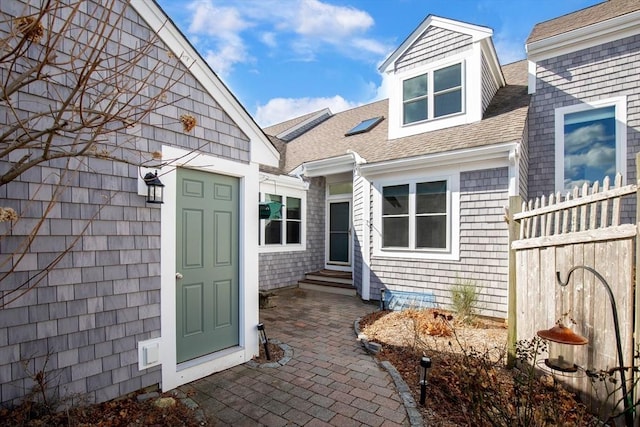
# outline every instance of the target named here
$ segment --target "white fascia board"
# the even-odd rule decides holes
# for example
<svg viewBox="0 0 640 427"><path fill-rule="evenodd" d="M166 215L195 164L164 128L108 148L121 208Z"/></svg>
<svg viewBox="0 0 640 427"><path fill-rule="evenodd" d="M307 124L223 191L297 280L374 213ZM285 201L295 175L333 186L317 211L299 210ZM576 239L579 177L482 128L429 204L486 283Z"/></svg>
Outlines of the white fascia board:
<svg viewBox="0 0 640 427"><path fill-rule="evenodd" d="M525 45L528 58L531 61L536 62L569 53L621 39L627 37L635 35L640 33L640 11L635 11L627 14L554 36L533 42Z"/></svg>
<svg viewBox="0 0 640 427"><path fill-rule="evenodd" d="M266 183L271 183L275 186L289 189L307 191L307 184L300 178L296 176L281 175L277 175L261 172L260 175L260 184L261 186Z"/></svg>
<svg viewBox="0 0 640 427"><path fill-rule="evenodd" d="M192 46L164 12L155 2L146 0L131 0L130 4L147 23L158 36L180 60L194 77L202 84L205 89L216 101L225 112L242 130L249 138L251 142L251 161L265 165L279 167L279 153L246 110L200 55Z"/></svg>
<svg viewBox="0 0 640 427"><path fill-rule="evenodd" d="M330 175L352 171L354 167L355 161L353 154L347 154L341 156L325 159L309 162L303 164L303 174L308 177L314 177Z"/></svg>
<svg viewBox="0 0 640 427"><path fill-rule="evenodd" d="M487 58L487 61L491 69L494 78L496 82L498 87L502 87L506 85L506 81L503 74L494 44L492 38L485 38L481 43L481 49Z"/></svg>
<svg viewBox="0 0 640 427"><path fill-rule="evenodd" d="M470 35L473 42L476 42L492 36L494 31L491 28L475 25L464 22L438 17L430 14L405 40L396 50L389 55L386 59L377 69L382 73L393 71L393 65L398 57L400 57L405 51L411 47L414 43L426 30L431 25L457 32Z"/></svg>
<svg viewBox="0 0 640 427"><path fill-rule="evenodd" d="M463 169L461 165L465 163L477 162L493 160L499 160L504 161L505 166L509 164L509 156L519 145L518 141L467 149L446 152L426 155L417 157L365 164L360 166L360 174L364 177L396 172L406 172L411 170L420 169L427 167L440 167L448 165L458 165Z"/></svg>

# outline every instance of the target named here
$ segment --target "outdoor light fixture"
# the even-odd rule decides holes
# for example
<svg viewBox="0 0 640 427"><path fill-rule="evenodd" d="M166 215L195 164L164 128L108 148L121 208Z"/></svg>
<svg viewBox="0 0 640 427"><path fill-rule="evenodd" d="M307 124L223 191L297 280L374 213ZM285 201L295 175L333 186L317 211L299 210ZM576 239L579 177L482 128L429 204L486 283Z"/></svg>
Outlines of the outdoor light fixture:
<svg viewBox="0 0 640 427"><path fill-rule="evenodd" d="M541 330L536 333L539 337L548 341L549 347L548 351L549 357L545 360L545 364L551 368L563 372L577 372L578 366L574 361L574 351L576 346L580 346L588 344L588 340L584 337L575 333L569 328L561 323L559 323L547 330Z"/></svg>
<svg viewBox="0 0 640 427"><path fill-rule="evenodd" d="M385 290L383 287L380 291L381 296L380 297L380 310L384 311L386 309L385 304Z"/></svg>
<svg viewBox="0 0 640 427"><path fill-rule="evenodd" d="M144 181L147 186L147 198L146 202L154 204L163 204L163 192L164 184L160 180L157 175L157 170L155 173L149 172L144 176Z"/></svg>
<svg viewBox="0 0 640 427"><path fill-rule="evenodd" d="M267 360L271 360L270 353L268 347L268 341L264 327L264 323L260 323L256 326L259 332L260 340L264 347L265 353Z"/></svg>
<svg viewBox="0 0 640 427"><path fill-rule="evenodd" d="M420 387L420 404L424 406L426 401L426 391L428 370L431 368L432 364L431 359L427 357L422 357L420 361L420 369L421 367L420 378L421 378L419 383Z"/></svg>
<svg viewBox="0 0 640 427"><path fill-rule="evenodd" d="M556 272L557 283L562 287L566 287L574 271L578 269L586 270L594 275L605 288L610 302L613 318L615 336L617 349L619 369L621 380L621 386L623 397L625 424L628 427L634 426L633 413L633 404L627 386L624 361L623 356L620 331L617 308L614 296L611 288L603 276L594 269L587 266L580 265L574 267L569 270L566 281L561 280L560 272ZM568 340L583 339L585 343L576 342L571 345L582 344L586 344L586 338L573 334L568 334L562 329L562 325L557 325L547 331L539 331L538 334L541 338L547 339L550 343L570 344L562 341L557 337L564 337ZM551 345L549 351L549 364L552 363ZM562 361L564 366L571 363L565 359ZM633 372L634 369L632 360L631 372ZM555 363L560 361L560 359L556 359ZM567 338L571 335L575 337ZM554 340L549 337L557 338Z"/></svg>

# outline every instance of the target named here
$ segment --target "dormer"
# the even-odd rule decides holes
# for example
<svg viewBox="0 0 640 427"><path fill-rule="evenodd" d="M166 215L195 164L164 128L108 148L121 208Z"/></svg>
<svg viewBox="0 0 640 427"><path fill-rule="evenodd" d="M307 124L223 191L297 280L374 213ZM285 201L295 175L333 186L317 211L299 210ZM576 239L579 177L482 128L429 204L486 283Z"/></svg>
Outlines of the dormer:
<svg viewBox="0 0 640 427"><path fill-rule="evenodd" d="M492 40L493 31L489 28L429 15L421 24L378 68L389 80L389 139L393 139L480 121L493 96L505 83Z"/></svg>

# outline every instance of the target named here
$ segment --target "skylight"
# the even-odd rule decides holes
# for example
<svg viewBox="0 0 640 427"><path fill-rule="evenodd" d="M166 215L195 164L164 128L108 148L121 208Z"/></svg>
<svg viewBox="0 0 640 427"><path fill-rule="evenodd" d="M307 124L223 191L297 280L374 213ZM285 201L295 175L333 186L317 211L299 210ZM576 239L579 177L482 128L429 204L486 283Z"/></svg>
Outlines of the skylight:
<svg viewBox="0 0 640 427"><path fill-rule="evenodd" d="M384 116L380 116L361 121L361 122L346 133L345 132L345 136L349 136L362 133L368 132L380 122L383 120Z"/></svg>

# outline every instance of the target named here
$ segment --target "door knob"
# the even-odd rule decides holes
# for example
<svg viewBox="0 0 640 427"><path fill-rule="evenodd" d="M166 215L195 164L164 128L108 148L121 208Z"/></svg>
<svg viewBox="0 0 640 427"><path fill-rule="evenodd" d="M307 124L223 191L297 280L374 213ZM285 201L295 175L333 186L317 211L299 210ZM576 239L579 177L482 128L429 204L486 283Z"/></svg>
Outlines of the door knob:
<svg viewBox="0 0 640 427"><path fill-rule="evenodd" d="M179 272L177 272L175 276L177 280L178 279L179 280L183 278L183 275Z"/></svg>

